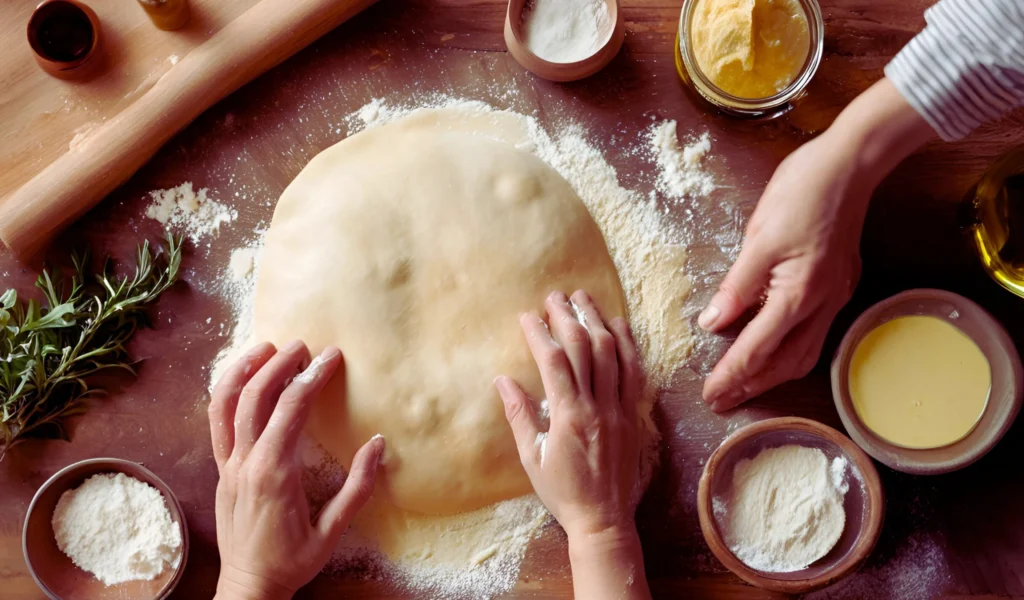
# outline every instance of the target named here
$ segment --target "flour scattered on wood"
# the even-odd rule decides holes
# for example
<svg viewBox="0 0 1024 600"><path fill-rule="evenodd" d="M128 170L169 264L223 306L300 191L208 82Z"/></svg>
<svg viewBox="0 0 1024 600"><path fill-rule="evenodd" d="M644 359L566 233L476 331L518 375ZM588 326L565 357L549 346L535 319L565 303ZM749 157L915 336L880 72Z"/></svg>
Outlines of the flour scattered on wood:
<svg viewBox="0 0 1024 600"><path fill-rule="evenodd" d="M471 513L441 517L431 517L398 510L372 499L346 533L327 570L341 574L368 573L390 581L412 593L435 599L490 598L505 592L515 584L528 544L551 519L537 497L531 495L506 501ZM308 467L302 481L314 513L340 489L345 479L344 469L330 454L309 438L303 438L301 446L301 461Z"/></svg>
<svg viewBox="0 0 1024 600"><path fill-rule="evenodd" d="M255 283L258 273L259 257L263 247L264 229L256 232L257 238L249 244L233 248L227 269L209 286L209 290L223 297L229 302L233 320L231 324L229 344L220 351L210 368L211 374L209 385L210 391L233 360L245 351L252 335Z"/></svg>
<svg viewBox="0 0 1024 600"><path fill-rule="evenodd" d="M861 569L857 574L824 589L806 596L806 600L932 600L941 596L958 596L950 587L950 567L939 541L930 534L918 531L913 533L899 544L892 555L880 557L877 548L866 567ZM966 597L968 590L955 590Z"/></svg>
<svg viewBox="0 0 1024 600"><path fill-rule="evenodd" d="M152 580L167 568L176 569L182 557L182 539L180 529L172 520L161 493L151 486L121 473L93 475L77 488L62 493L51 521L58 547L79 567L91 573L108 586L132 580Z"/></svg>
<svg viewBox="0 0 1024 600"><path fill-rule="evenodd" d="M240 247L232 250L229 263L229 269L232 281L241 282L246 281L255 272L256 259L259 249L256 247Z"/></svg>
<svg viewBox="0 0 1024 600"><path fill-rule="evenodd" d="M667 197L678 200L693 196L706 196L714 190L715 186L712 176L703 169L703 160L711 149L710 133L705 132L685 146L681 145L678 138L677 121L667 120L653 124L646 132L650 152L658 166L656 189Z"/></svg>
<svg viewBox="0 0 1024 600"><path fill-rule="evenodd" d="M236 210L218 202L209 197L207 188L202 188L195 192L190 181L173 188L152 191L148 193L152 201L146 211L146 217L153 219L175 231L185 233L193 243L198 244L203 238L219 234L221 226L230 223L239 217Z"/></svg>

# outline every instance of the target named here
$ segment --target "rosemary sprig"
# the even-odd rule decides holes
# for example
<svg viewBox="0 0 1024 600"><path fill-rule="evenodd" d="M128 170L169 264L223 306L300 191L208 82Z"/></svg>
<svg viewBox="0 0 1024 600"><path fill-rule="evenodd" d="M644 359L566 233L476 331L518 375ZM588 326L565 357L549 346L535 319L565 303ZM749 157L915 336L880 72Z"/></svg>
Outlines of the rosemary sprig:
<svg viewBox="0 0 1024 600"><path fill-rule="evenodd" d="M86 287L86 256L73 256L75 274L68 278L56 271L52 274L45 268L35 283L44 296L42 304L31 298L27 303L20 302L14 289L8 289L0 298L0 435L0 461L12 446L30 437L69 439L64 426L64 418L85 412L87 399L104 394L103 390L92 386L89 378L103 371L120 369L135 374L125 346L137 329L146 323L146 308L178 280L181 257L181 238L167 237L167 252L152 253L148 240L137 248L135 276L119 277L110 273L108 260L94 278L98 285Z"/></svg>

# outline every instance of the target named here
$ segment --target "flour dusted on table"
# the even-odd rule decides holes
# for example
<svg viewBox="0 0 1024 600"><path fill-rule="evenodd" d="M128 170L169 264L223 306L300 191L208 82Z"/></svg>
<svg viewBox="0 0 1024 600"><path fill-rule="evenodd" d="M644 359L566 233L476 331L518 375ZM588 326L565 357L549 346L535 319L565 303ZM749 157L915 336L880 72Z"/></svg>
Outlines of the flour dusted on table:
<svg viewBox="0 0 1024 600"><path fill-rule="evenodd" d="M370 571L394 582L407 590L435 600L472 598L485 599L504 593L515 584L529 543L551 519L545 508L535 496L531 495L498 503L474 512L441 517L431 517L399 510L373 499L366 505L343 538L327 570L334 572ZM310 438L304 436L300 444L301 459L306 468L302 483L315 512L341 488L345 479L344 470L337 460Z"/></svg>
<svg viewBox="0 0 1024 600"><path fill-rule="evenodd" d="M524 42L528 49L540 58L557 63L568 63L586 59L598 51L608 40L612 32L612 25L606 0L531 0L524 9Z"/></svg>
<svg viewBox="0 0 1024 600"><path fill-rule="evenodd" d="M731 494L725 506L715 504L715 515L726 522L725 540L734 554L750 567L767 572L790 572L803 569L826 555L840 539L845 526L844 495L849 488L844 476L846 461L841 457L834 459L831 465L823 452L817 448L789 445L764 450L752 459L741 460L734 468Z"/></svg>
<svg viewBox="0 0 1024 600"><path fill-rule="evenodd" d="M108 586L132 580L152 580L168 568L177 568L182 556L182 539L179 527L173 522L160 492L151 486L121 473L93 475L77 488L63 493L57 504L52 520L52 526L58 547L79 567L91 573Z"/></svg>
<svg viewBox="0 0 1024 600"><path fill-rule="evenodd" d="M219 352L211 367L211 377L208 390L212 393L213 387L227 368L244 353L251 338L253 314L253 297L260 256L263 245L263 232L259 230L257 239L249 244L237 247L232 250L227 269L217 277L209 289L219 294L229 302L233 320L230 324L230 343Z"/></svg>
<svg viewBox="0 0 1024 600"><path fill-rule="evenodd" d="M239 282L245 281L254 273L256 260L260 248L254 247L242 247L233 249L230 257L229 266L232 280Z"/></svg>
<svg viewBox="0 0 1024 600"><path fill-rule="evenodd" d="M339 557L368 556L377 562L384 572L408 589L432 598L489 598L507 591L514 585L529 543L550 520L549 514L536 496L529 495L497 503L476 511L448 516L426 516L399 510L373 500L364 508L342 541Z"/></svg>
<svg viewBox="0 0 1024 600"><path fill-rule="evenodd" d="M703 169L702 162L711 149L710 135L706 132L692 140L685 147L679 143L676 120L666 120L654 124L647 130L646 137L648 141L650 153L659 168L655 189L673 200L681 200L690 196L705 196L715 189L712 176Z"/></svg>
<svg viewBox="0 0 1024 600"><path fill-rule="evenodd" d="M239 217L237 211L208 197L208 189L204 187L195 192L192 182L185 182L176 187L150 191L149 195L152 201L146 211L146 216L188 236L192 242L198 244L204 237L217 235L222 225L230 223Z"/></svg>

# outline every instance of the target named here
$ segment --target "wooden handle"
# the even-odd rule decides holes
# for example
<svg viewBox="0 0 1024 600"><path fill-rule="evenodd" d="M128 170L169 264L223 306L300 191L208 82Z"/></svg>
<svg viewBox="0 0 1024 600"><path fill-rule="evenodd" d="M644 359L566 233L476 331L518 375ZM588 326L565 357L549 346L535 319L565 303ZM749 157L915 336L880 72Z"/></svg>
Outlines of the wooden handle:
<svg viewBox="0 0 1024 600"><path fill-rule="evenodd" d="M370 5L377 0L262 0L187 55L142 96L0 203L0 239L17 254L24 257L36 251L54 235L94 206L147 162L161 146L208 108L243 85L284 60Z"/></svg>

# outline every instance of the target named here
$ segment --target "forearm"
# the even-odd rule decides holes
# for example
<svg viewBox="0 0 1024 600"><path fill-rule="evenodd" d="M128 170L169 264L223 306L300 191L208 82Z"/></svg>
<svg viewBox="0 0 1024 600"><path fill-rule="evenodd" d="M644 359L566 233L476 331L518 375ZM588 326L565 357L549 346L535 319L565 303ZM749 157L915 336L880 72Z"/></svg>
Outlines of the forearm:
<svg viewBox="0 0 1024 600"><path fill-rule="evenodd" d="M844 148L848 152L853 176L873 190L898 164L928 141L936 137L936 133L926 120L908 103L887 78L883 78L855 99L838 117L825 134L833 144Z"/></svg>
<svg viewBox="0 0 1024 600"><path fill-rule="evenodd" d="M647 600L651 598L645 572L641 545L635 527L629 527L586 535L570 535L569 550L573 577L574 595L577 600Z"/></svg>

